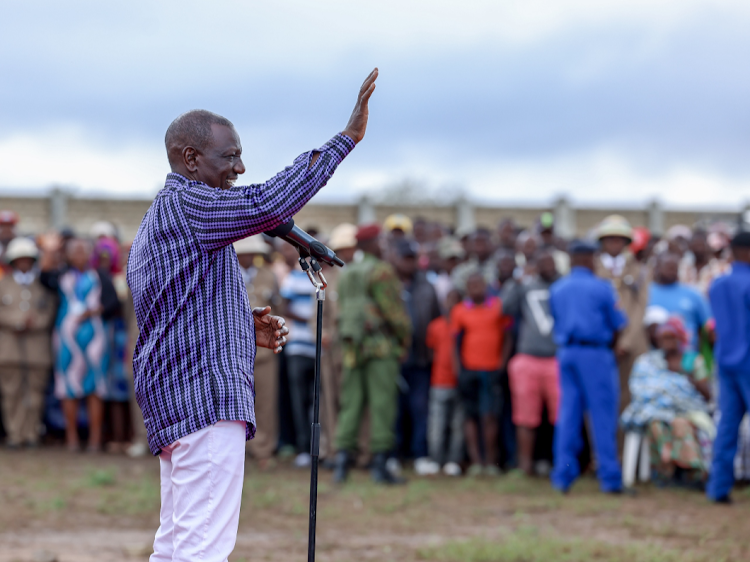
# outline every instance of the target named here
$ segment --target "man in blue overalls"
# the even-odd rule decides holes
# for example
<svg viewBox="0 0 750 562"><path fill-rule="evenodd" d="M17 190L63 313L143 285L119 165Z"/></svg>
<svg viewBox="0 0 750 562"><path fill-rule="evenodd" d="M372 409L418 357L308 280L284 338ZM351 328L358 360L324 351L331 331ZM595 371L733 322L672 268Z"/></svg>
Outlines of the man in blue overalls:
<svg viewBox="0 0 750 562"><path fill-rule="evenodd" d="M578 457L583 445L582 434L584 415L588 411L593 434L593 445L598 463L597 473L602 491L606 493L622 493L622 476L617 454L617 429L619 405L619 378L613 347L618 334L627 324L626 316L617 306L615 289L611 283L594 276L594 254L597 248L593 243L585 241L573 241L570 247L572 269L570 275L554 283L550 290L550 307L554 322L554 335L558 348L557 354L560 372L561 395L555 432L554 446L555 458L551 484L565 494L580 473Z"/></svg>
<svg viewBox="0 0 750 562"><path fill-rule="evenodd" d="M707 488L707 497L718 503L730 503L730 492L734 483L734 461L738 445L738 431L743 416L750 408L750 232L740 232L732 239L731 246L734 259L731 273L715 280L709 291L710 301L716 324L716 335L715 358L718 367L720 419L713 448L714 455Z"/></svg>

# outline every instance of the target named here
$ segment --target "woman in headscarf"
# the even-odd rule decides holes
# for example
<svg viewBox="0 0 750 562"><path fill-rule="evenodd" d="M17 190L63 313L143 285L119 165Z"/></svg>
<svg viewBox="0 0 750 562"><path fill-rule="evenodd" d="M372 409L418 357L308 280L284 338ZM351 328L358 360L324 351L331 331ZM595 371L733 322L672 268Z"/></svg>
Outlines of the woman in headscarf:
<svg viewBox="0 0 750 562"><path fill-rule="evenodd" d="M715 435L715 427L709 415L710 390L707 371L702 357L694 351L688 351L688 335L680 317L672 316L656 329L657 348L642 355L636 360L630 379L631 403L622 414L621 421L626 430L646 432L651 442L651 462L657 482L665 483L674 480L686 485L701 486L705 480L710 460L710 447Z"/></svg>

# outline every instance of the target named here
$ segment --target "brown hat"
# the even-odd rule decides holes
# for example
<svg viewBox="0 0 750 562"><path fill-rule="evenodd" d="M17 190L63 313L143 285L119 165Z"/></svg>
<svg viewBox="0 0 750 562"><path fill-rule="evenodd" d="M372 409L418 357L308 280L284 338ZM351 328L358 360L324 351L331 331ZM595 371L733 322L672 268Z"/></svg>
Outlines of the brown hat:
<svg viewBox="0 0 750 562"><path fill-rule="evenodd" d="M233 243L235 251L238 255L245 254L257 254L268 255L272 253L273 249L264 239L262 234L258 234L240 240Z"/></svg>
<svg viewBox="0 0 750 562"><path fill-rule="evenodd" d="M329 247L335 252L343 249L356 247L358 228L350 223L343 223L332 229L329 241Z"/></svg>
<svg viewBox="0 0 750 562"><path fill-rule="evenodd" d="M380 226L376 223L370 223L372 224L361 225L359 226L356 234L356 238L358 242L372 240L377 238L380 234L381 230Z"/></svg>

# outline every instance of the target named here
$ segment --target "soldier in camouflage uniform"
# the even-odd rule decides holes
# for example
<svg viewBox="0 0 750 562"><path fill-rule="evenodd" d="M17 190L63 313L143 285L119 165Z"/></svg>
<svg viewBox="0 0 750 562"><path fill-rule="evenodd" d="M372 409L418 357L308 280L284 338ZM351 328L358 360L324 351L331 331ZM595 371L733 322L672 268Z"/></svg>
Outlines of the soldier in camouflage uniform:
<svg viewBox="0 0 750 562"><path fill-rule="evenodd" d="M361 419L365 407L369 407L371 422L370 448L373 454L372 477L375 482L389 484L402 482L386 470L387 453L395 444L394 430L397 411L399 360L405 353L410 343L411 323L401 296L401 285L392 267L380 259L381 254L379 241L380 229L377 225L361 226L357 233L358 248L365 254L361 261L348 265L340 277L338 289L338 325L343 357L344 374L341 395L341 406L336 435L337 454L334 482L345 482L351 453L356 447Z"/></svg>

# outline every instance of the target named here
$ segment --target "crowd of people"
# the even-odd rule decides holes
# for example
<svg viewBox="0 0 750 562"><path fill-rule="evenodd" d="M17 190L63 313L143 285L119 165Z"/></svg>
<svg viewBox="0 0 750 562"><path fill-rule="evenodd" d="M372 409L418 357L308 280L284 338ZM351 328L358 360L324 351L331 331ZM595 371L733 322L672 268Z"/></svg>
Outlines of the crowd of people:
<svg viewBox="0 0 750 562"><path fill-rule="evenodd" d="M750 479L750 422L745 418L740 435L721 435L719 395L734 391L717 379L715 319L727 311L712 311L708 292L734 269L733 260L748 244L729 224L674 226L661 236L615 215L605 218L584 240L566 241L555 234L554 215L544 212L531 227L522 228L508 217L496 226L457 232L437 222L396 214L379 224L341 224L326 234L307 229L336 251L347 267L323 269L328 282L323 323L321 454L335 481L345 483L352 466L369 467L374 481L391 485L403 481L404 463L412 463L416 476L444 475L493 478L510 469L550 479L564 493L583 470L596 470L603 492L622 492L621 457L624 434L635 431L649 442L652 477L658 485L704 488L711 471L714 443L732 451L729 481ZM148 454L142 415L133 398L132 351L138 331L124 271L129 249L113 225L99 221L86 234L69 230L30 237L15 232L19 217L12 211L0 211L0 385L3 434L9 450L62 442L71 451ZM299 468L309 466L315 354L316 290L300 267L294 247L258 234L233 243L251 307L270 307L287 320L291 333L282 355L259 347L254 368L256 432L247 449L261 470L272 470L283 457ZM722 501L729 496L725 485L712 499ZM731 416L744 414L742 397Z"/></svg>

